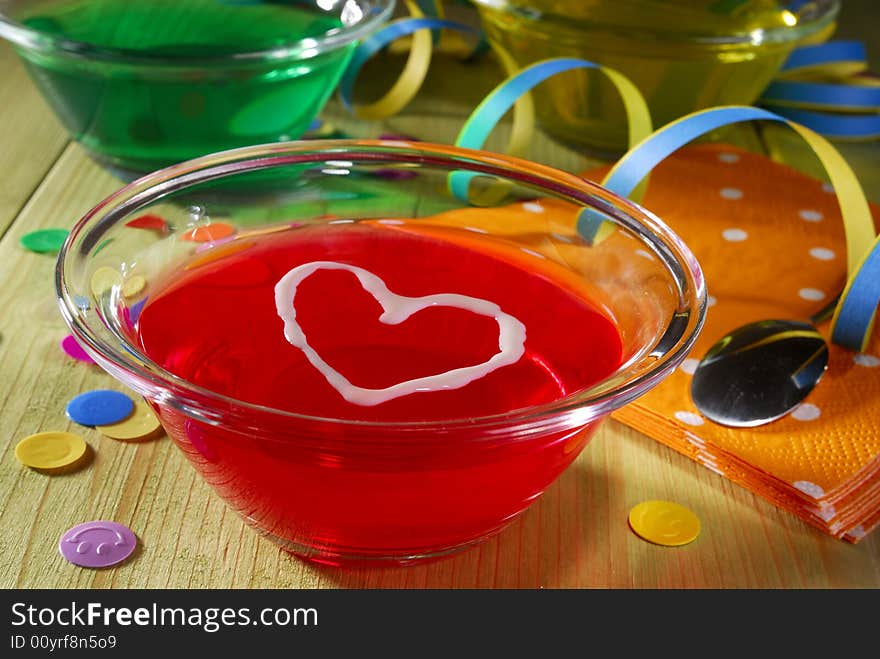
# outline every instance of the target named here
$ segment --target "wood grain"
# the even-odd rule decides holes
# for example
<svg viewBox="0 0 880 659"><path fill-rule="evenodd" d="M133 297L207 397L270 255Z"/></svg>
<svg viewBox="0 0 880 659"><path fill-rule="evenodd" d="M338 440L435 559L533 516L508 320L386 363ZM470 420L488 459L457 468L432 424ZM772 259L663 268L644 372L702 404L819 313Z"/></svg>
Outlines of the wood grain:
<svg viewBox="0 0 880 659"><path fill-rule="evenodd" d="M69 145L7 49L0 49L0 63L6 73L0 85L0 181L0 221L10 224L0 244L0 522L0 587L12 588L636 588L880 588L880 535L873 534L855 546L836 540L673 451L613 421L607 421L591 444L536 504L500 534L483 545L442 560L406 568L341 570L314 566L284 552L250 529L216 497L166 436L144 443L117 442L69 422L63 412L67 401L79 392L100 387L127 390L102 370L69 360L57 346L66 331L53 299L53 256L28 253L17 244L21 234L40 227L67 226L121 183L95 165L74 142ZM132 527L142 542L134 558L108 570L84 570L63 561L56 548L61 533L78 522L101 518L112 519ZM629 532L627 511L639 501L658 498L675 500L693 509L704 523L701 537L686 547L668 548L646 543ZM50 477L22 466L12 453L18 440L31 433L49 429L79 432L93 449L90 463L75 473ZM355 134L372 137L386 131L407 132L438 141L454 141L467 100L426 109L423 101L389 123L357 124L332 104L325 113ZM536 159L576 171L589 161L545 140L536 146Z"/></svg>
<svg viewBox="0 0 880 659"><path fill-rule="evenodd" d="M31 82L12 48L4 43L0 43L0 112L3 116L0 120L0 196L0 236L6 230L30 195L41 181L69 140L66 133Z"/></svg>

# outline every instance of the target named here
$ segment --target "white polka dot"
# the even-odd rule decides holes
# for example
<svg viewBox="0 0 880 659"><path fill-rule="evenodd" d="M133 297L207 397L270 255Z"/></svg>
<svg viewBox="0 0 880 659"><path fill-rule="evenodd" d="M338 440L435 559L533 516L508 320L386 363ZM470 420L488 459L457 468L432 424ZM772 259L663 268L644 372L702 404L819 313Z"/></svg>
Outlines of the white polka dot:
<svg viewBox="0 0 880 659"><path fill-rule="evenodd" d="M827 523L837 515L836 509L832 505L827 507L822 507L815 513L818 517Z"/></svg>
<svg viewBox="0 0 880 659"><path fill-rule="evenodd" d="M729 152L723 152L718 154L718 160L721 162L730 164L738 162L740 160L740 156L738 154Z"/></svg>
<svg viewBox="0 0 880 659"><path fill-rule="evenodd" d="M876 357L876 356L864 353L859 353L853 356L853 360L855 364L871 368L880 366L880 358Z"/></svg>
<svg viewBox="0 0 880 659"><path fill-rule="evenodd" d="M544 209L539 203L533 202L526 202L522 204L522 208L526 211L532 213L543 213Z"/></svg>
<svg viewBox="0 0 880 659"><path fill-rule="evenodd" d="M847 535L855 539L861 539L866 535L866 531L862 525L857 525L859 526L854 527L848 531Z"/></svg>
<svg viewBox="0 0 880 659"><path fill-rule="evenodd" d="M825 298L825 293L817 289L811 288L803 288L798 291L798 294L802 299L812 301L817 301L821 300Z"/></svg>
<svg viewBox="0 0 880 659"><path fill-rule="evenodd" d="M747 232L741 229L737 228L728 228L723 231L722 235L725 240L731 242L740 242L746 240L748 236Z"/></svg>
<svg viewBox="0 0 880 659"><path fill-rule="evenodd" d="M709 295L707 297L707 307L712 307L716 305L717 303L717 299L715 296Z"/></svg>
<svg viewBox="0 0 880 659"><path fill-rule="evenodd" d="M523 247L519 249L525 253L538 258L545 259L547 259L545 255L535 251L528 248Z"/></svg>
<svg viewBox="0 0 880 659"><path fill-rule="evenodd" d="M796 481L791 484L796 488L815 499L819 499L825 495L824 490L820 486L808 481Z"/></svg>
<svg viewBox="0 0 880 659"><path fill-rule="evenodd" d="M704 464L708 466L718 467L715 457L713 455L709 454L702 450L698 450L696 453L697 458Z"/></svg>
<svg viewBox="0 0 880 659"><path fill-rule="evenodd" d="M819 211L808 209L804 209L797 211L800 218L806 221L813 222L818 222L822 220L825 216Z"/></svg>
<svg viewBox="0 0 880 659"><path fill-rule="evenodd" d="M820 247L814 247L809 250L809 255L818 260L827 261L833 260L836 256L835 252L831 249Z"/></svg>
<svg viewBox="0 0 880 659"><path fill-rule="evenodd" d="M704 424L704 420L697 414L686 411L676 411L674 415L679 421L692 426L700 426Z"/></svg>
<svg viewBox="0 0 880 659"><path fill-rule="evenodd" d="M725 199L732 200L738 200L742 198L743 194L742 190L735 188L722 188L720 191L720 196Z"/></svg>
<svg viewBox="0 0 880 659"><path fill-rule="evenodd" d="M679 368L682 372L689 374L693 374L697 368L700 362L698 359L690 358L683 360Z"/></svg>
<svg viewBox="0 0 880 659"><path fill-rule="evenodd" d="M827 193L832 194L836 192L831 184L826 182L822 186L822 190Z"/></svg>
<svg viewBox="0 0 880 659"><path fill-rule="evenodd" d="M821 411L817 406L809 403L802 403L793 410L791 414L792 418L802 421L811 421L820 417Z"/></svg>

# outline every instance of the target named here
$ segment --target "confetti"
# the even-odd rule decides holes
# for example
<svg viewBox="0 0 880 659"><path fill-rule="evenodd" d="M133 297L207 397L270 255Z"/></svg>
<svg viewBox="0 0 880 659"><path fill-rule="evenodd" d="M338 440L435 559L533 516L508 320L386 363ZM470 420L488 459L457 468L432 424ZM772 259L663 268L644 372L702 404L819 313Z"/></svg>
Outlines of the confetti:
<svg viewBox="0 0 880 659"><path fill-rule="evenodd" d="M169 227L166 221L160 216L153 214L146 214L125 222L126 226L134 228L153 230L165 236L169 231Z"/></svg>
<svg viewBox="0 0 880 659"><path fill-rule="evenodd" d="M78 395L69 402L66 409L67 416L75 422L85 426L93 426L114 424L127 418L134 411L134 401L125 394L112 390L94 390Z"/></svg>
<svg viewBox="0 0 880 659"><path fill-rule="evenodd" d="M27 249L34 252L41 253L56 252L61 248L70 231L63 229L42 229L25 234L20 239L20 244Z"/></svg>
<svg viewBox="0 0 880 659"><path fill-rule="evenodd" d="M129 441L140 441L150 439L158 435L162 427L158 419L151 408L142 399L135 402L133 411L130 416L117 423L95 426L102 435L113 439Z"/></svg>
<svg viewBox="0 0 880 659"><path fill-rule="evenodd" d="M116 269L106 266L102 266L95 271L92 276L90 282L91 291L96 298L100 298L104 293L109 291L122 283L122 276Z"/></svg>
<svg viewBox="0 0 880 659"><path fill-rule="evenodd" d="M641 538L652 543L665 546L679 546L687 544L696 539L700 532L701 526L699 518L690 510L679 504L667 501L652 500L643 502L632 508L629 514L629 524L632 530Z"/></svg>
<svg viewBox="0 0 880 659"><path fill-rule="evenodd" d="M134 275L123 282L121 291L124 297L129 298L135 297L145 289L147 281L142 275Z"/></svg>
<svg viewBox="0 0 880 659"><path fill-rule="evenodd" d="M15 448L16 458L23 464L39 471L54 472L65 470L76 465L85 457L88 447L84 439L72 433L57 431L47 431L31 435L19 441Z"/></svg>
<svg viewBox="0 0 880 659"><path fill-rule="evenodd" d="M213 242L233 235L236 230L233 225L223 222L217 222L197 227L183 233L181 237L184 240L203 243L208 242Z"/></svg>
<svg viewBox="0 0 880 659"><path fill-rule="evenodd" d="M69 334L62 339L60 343L62 349L70 358L87 363L94 363L94 361L91 357L82 347L73 335Z"/></svg>
<svg viewBox="0 0 880 659"><path fill-rule="evenodd" d="M59 551L67 561L80 567L99 568L108 567L122 562L133 553L137 545L137 539L134 533L124 525L112 521L98 520L76 525L64 533L59 541Z"/></svg>

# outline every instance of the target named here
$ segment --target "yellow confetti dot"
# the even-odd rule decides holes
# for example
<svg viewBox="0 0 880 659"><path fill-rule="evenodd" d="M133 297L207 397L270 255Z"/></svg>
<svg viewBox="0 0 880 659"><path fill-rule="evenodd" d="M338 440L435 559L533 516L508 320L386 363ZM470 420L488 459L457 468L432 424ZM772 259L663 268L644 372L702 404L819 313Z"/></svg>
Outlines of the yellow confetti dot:
<svg viewBox="0 0 880 659"><path fill-rule="evenodd" d="M91 290L95 297L100 298L106 292L116 286L122 285L122 275L116 270L110 267L104 266L97 269L93 274L91 280Z"/></svg>
<svg viewBox="0 0 880 659"><path fill-rule="evenodd" d="M125 419L114 424L102 425L95 426L98 431L105 436L113 439L131 441L137 441L149 439L157 435L162 428L158 419L150 407L142 400L136 400L133 412Z"/></svg>
<svg viewBox="0 0 880 659"><path fill-rule="evenodd" d="M72 433L57 431L48 431L34 434L24 438L16 445L15 454L18 460L23 464L36 470L51 472L59 471L76 465L86 454L88 446L83 438Z"/></svg>
<svg viewBox="0 0 880 659"><path fill-rule="evenodd" d="M700 520L693 512L681 505L673 502L656 500L642 502L632 508L629 514L629 523L632 530L641 538L655 544L667 546L680 546L690 543L698 537L701 529Z"/></svg>
<svg viewBox="0 0 880 659"><path fill-rule="evenodd" d="M146 286L146 279L140 275L134 275L126 280L122 285L122 293L124 297L129 298L136 296L143 291Z"/></svg>

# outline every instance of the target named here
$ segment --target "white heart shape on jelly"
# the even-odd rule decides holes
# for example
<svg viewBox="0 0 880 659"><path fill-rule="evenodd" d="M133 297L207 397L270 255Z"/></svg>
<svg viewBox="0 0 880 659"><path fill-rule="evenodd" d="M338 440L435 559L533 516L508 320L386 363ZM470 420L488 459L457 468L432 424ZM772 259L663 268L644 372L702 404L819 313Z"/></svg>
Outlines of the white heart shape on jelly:
<svg viewBox="0 0 880 659"><path fill-rule="evenodd" d="M302 350L309 361L348 402L364 406L373 406L412 393L461 388L501 367L517 362L524 353L526 333L524 324L513 316L502 311L497 304L483 299L452 293L444 293L418 297L401 296L390 291L383 280L373 273L360 267L329 261L314 261L293 268L278 281L274 290L277 313L284 322L284 336L292 345ZM384 310L378 321L391 325L399 324L420 310L434 306L454 307L496 319L499 329L499 351L488 360L476 365L453 369L439 374L412 379L381 389L362 388L353 384L321 358L308 342L304 332L296 319L295 297L298 285L315 272L320 269L349 271L355 274L364 289L374 297Z"/></svg>

